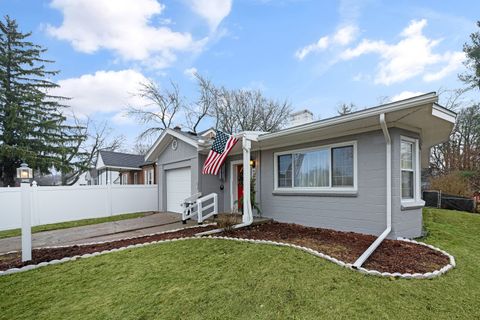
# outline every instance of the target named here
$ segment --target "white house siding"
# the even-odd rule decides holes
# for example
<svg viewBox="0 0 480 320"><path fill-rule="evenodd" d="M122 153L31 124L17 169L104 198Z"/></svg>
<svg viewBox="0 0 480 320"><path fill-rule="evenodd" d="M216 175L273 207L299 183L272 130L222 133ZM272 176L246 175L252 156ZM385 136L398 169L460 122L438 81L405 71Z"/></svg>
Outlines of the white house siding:
<svg viewBox="0 0 480 320"><path fill-rule="evenodd" d="M259 173L261 177L260 204L264 216L272 218L278 221L294 223L310 226L378 235L386 228L386 154L384 137L381 131L376 131L352 136L313 142L277 149L261 151L261 169ZM358 171L358 194L351 196L325 195L274 195L274 152L286 151L296 149L320 146L353 140L357 141ZM404 236L419 236L421 231L421 209L406 211L400 211L400 177L399 162L400 130L391 129L390 133L393 141L392 166L393 177L392 181L393 197L393 231L389 237Z"/></svg>

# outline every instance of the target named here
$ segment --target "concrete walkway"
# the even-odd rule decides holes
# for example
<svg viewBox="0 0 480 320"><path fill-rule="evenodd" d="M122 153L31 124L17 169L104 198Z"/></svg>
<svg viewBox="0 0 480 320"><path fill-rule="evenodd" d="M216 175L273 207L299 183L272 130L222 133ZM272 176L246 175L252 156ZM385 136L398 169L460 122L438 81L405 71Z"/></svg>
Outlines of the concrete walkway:
<svg viewBox="0 0 480 320"><path fill-rule="evenodd" d="M144 217L84 226L65 229L41 232L32 234L32 242L34 248L53 246L81 244L106 241L111 241L165 231L181 228L186 226L197 225L196 220L193 219L188 221L187 225L182 224L180 214L170 213L157 213ZM21 250L21 237L13 237L0 239L0 254L12 251Z"/></svg>

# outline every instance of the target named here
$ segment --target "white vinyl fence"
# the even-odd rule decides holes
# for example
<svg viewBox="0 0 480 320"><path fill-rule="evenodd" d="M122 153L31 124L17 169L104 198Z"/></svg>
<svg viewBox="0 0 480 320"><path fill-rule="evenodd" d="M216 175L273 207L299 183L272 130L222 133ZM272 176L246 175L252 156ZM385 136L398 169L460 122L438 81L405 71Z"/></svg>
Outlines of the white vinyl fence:
<svg viewBox="0 0 480 320"><path fill-rule="evenodd" d="M31 200L32 226L91 218L105 217L120 214L147 211L158 211L158 192L157 185L104 185L100 186L71 186L53 187L33 186L29 188ZM0 230L20 228L21 224L21 188L0 188Z"/></svg>

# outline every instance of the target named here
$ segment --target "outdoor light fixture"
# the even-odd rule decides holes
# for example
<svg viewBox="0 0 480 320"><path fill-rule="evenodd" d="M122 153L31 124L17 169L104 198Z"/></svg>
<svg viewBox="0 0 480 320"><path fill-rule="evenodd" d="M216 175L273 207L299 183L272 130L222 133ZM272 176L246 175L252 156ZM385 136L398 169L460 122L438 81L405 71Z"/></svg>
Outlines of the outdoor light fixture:
<svg viewBox="0 0 480 320"><path fill-rule="evenodd" d="M33 172L31 168L30 169L26 163L22 163L18 169L17 167L17 178L22 182L30 182L31 179L33 179Z"/></svg>
<svg viewBox="0 0 480 320"><path fill-rule="evenodd" d="M250 167L255 168L255 160L251 159L250 162Z"/></svg>

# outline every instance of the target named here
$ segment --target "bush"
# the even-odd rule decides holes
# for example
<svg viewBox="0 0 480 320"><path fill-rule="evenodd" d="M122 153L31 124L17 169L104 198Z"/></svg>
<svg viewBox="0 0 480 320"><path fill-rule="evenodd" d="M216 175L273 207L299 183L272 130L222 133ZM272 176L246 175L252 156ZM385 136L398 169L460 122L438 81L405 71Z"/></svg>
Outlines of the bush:
<svg viewBox="0 0 480 320"><path fill-rule="evenodd" d="M438 190L444 193L471 198L473 194L473 191L468 178L463 173L456 171L458 172L453 172L446 175L430 178L430 188L433 190Z"/></svg>
<svg viewBox="0 0 480 320"><path fill-rule="evenodd" d="M218 227L227 230L231 230L232 227L237 224L242 222L242 216L237 214L229 213L222 213L224 214L219 214L216 220L217 224Z"/></svg>

